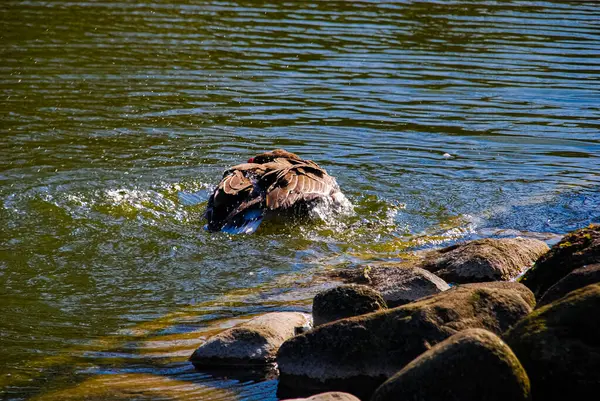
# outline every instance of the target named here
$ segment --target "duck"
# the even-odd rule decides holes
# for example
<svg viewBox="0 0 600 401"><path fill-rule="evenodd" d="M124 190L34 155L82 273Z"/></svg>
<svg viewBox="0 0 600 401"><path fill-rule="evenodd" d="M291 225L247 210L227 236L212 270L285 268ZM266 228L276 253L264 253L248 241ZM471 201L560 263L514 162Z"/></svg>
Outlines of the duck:
<svg viewBox="0 0 600 401"><path fill-rule="evenodd" d="M306 214L321 201L333 205L342 205L345 199L335 179L314 161L303 159L296 154L282 149L275 150L262 153L248 159L246 163L239 164L226 170L222 179L210 196L204 216L207 221L206 229L210 232L224 232L234 234L250 234L256 231L265 218L275 214L293 215Z"/></svg>

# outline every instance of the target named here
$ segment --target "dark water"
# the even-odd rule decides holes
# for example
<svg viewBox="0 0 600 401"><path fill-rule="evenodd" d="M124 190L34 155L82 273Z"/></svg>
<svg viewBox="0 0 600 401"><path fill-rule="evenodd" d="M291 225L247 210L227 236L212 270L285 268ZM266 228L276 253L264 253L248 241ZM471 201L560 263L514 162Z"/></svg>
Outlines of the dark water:
<svg viewBox="0 0 600 401"><path fill-rule="evenodd" d="M293 292L319 270L371 260L398 258L410 247L428 247L471 237L536 232L561 234L600 219L600 10L595 2L454 1L432 2L201 2L183 1L123 2L4 1L0 5L0 238L0 393L4 399L91 397L104 386L114 399L132 383L146 383L144 397L159 399L275 399L276 381L224 379L193 371L184 360L198 342L198 333L232 317L269 310L306 310L309 292ZM256 235L234 237L204 233L201 218L206 198L226 167L279 146L316 161L334 175L355 207L354 214L301 225L263 227Z"/></svg>

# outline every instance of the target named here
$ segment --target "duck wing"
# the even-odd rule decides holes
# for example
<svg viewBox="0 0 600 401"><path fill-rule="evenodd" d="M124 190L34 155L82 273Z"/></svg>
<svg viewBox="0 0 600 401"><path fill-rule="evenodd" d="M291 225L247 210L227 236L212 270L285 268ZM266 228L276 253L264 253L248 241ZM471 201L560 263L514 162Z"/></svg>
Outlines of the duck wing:
<svg viewBox="0 0 600 401"><path fill-rule="evenodd" d="M265 178L272 174L276 176L266 192L266 207L271 210L290 208L301 203L306 203L319 198L329 197L333 193L339 190L336 181L314 162L306 161L306 162L288 166L277 171L273 171L268 173Z"/></svg>
<svg viewBox="0 0 600 401"><path fill-rule="evenodd" d="M309 160L290 160L283 158L277 158L270 162L260 164L254 163L246 163L235 166L225 172L223 178L209 199L205 216L208 221L207 230L212 231L224 231L230 233L251 233L255 231L262 221L266 211L284 210L307 203L315 199L329 197L339 190L336 181L315 163Z"/></svg>
<svg viewBox="0 0 600 401"><path fill-rule="evenodd" d="M244 175L243 171L239 170L233 170L230 174L226 175L219 184L213 195L213 207L219 207L223 205L229 204L233 201L240 200L248 196L253 191L253 185L252 180Z"/></svg>
<svg viewBox="0 0 600 401"><path fill-rule="evenodd" d="M219 184L209 199L205 216L208 221L207 227L209 231L218 231L236 214L250 206L250 202L258 203L257 197L255 193L254 185L256 180L254 179L257 168L251 168L245 168L239 169L233 168L225 172L224 177Z"/></svg>

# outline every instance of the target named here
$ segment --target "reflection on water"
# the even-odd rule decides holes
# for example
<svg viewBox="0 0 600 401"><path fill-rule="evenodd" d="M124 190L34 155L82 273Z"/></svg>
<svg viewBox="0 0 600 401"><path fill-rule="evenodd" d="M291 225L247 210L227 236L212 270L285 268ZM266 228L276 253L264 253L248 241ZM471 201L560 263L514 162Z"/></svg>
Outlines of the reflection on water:
<svg viewBox="0 0 600 401"><path fill-rule="evenodd" d="M374 2L282 2L218 1L89 2L5 0L0 8L0 99L2 122L0 129L0 347L0 385L11 400L33 396L66 397L65 389L82 384L73 394L104 397L90 390L99 386L127 398L126 382L153 379L165 398L212 399L275 399L273 380L253 384L221 379L190 370L184 355L197 344L166 339L166 358L139 357L150 338L212 329L211 322L268 310L307 308L308 293L293 296L288 292L324 268L400 257L407 251L477 236L524 232L562 233L600 219L600 161L600 11L593 3L452 1ZM201 217L207 196L226 168L257 153L281 146L316 161L336 177L355 210L342 218L291 224L266 224L255 236L233 236L205 233ZM105 382L97 373L116 373L114 381Z"/></svg>

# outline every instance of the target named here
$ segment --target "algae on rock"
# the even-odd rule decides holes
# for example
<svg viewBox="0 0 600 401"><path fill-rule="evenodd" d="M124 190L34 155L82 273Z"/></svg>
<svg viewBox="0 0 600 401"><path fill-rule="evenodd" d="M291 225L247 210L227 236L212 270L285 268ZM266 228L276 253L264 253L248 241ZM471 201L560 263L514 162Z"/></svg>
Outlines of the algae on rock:
<svg viewBox="0 0 600 401"><path fill-rule="evenodd" d="M530 401L530 383L525 371L511 349L497 335L482 329L468 329L454 335L422 354L379 387L371 399L373 401L390 401L401 400L424 401L455 401L474 400L497 401Z"/></svg>
<svg viewBox="0 0 600 401"><path fill-rule="evenodd" d="M590 394L595 394L600 388L600 321L597 317L600 310L600 284L593 284L570 293L566 296L535 311L518 323L503 336L506 342L513 350L525 368L531 381L533 398L544 401L571 399L588 399Z"/></svg>

